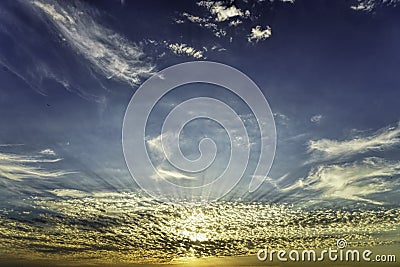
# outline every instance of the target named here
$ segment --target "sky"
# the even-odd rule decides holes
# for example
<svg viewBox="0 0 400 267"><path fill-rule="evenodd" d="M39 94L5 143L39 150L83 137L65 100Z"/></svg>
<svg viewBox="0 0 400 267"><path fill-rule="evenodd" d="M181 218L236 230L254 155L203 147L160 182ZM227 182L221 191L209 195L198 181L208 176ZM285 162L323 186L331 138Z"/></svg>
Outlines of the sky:
<svg viewBox="0 0 400 267"><path fill-rule="evenodd" d="M138 188L125 163L121 140L123 119L130 100L141 84L159 71L179 63L194 61L211 61L226 64L243 72L256 83L269 103L276 124L277 142L275 157L270 171L261 187L252 194L246 191L257 161L257 148L251 151L250 162L241 182L225 198L229 200L243 199L277 203L289 203L307 206L357 204L380 206L399 206L400 145L399 107L400 91L400 37L398 1L289 1L233 1L221 2L199 1L4 1L0 3L0 112L2 120L0 127L0 200L4 206L24 206L24 199L34 196L57 196L64 192L135 192ZM221 88L209 85L187 85L168 94L151 116L147 127L146 144L157 168L169 179L186 182L194 179L168 165L159 150L160 128L168 111L182 100L202 96L214 97L232 104L242 117L250 116L246 125L253 140L259 134L247 107ZM220 149L215 166L207 172L198 175L204 179L215 176L229 159L225 133L214 123L205 120L188 126L180 139L185 155L192 159L198 156L197 145L200 138L212 136Z"/></svg>

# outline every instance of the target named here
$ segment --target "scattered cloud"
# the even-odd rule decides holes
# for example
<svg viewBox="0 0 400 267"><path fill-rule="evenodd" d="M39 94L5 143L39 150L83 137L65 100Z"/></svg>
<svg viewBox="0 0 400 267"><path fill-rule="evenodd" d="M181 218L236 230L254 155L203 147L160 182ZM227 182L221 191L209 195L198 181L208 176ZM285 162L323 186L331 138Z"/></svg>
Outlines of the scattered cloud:
<svg viewBox="0 0 400 267"><path fill-rule="evenodd" d="M358 0L355 4L351 5L350 8L356 11L372 12L373 11L380 6L396 6L400 1L398 0Z"/></svg>
<svg viewBox="0 0 400 267"><path fill-rule="evenodd" d="M169 49L176 54L185 55L193 57L197 59L203 58L203 52L187 45L188 44L179 43L175 43L173 44L169 44Z"/></svg>
<svg viewBox="0 0 400 267"><path fill-rule="evenodd" d="M312 123L316 123L316 124L320 123L323 117L323 115L319 114L315 115L310 118L310 120Z"/></svg>
<svg viewBox="0 0 400 267"><path fill-rule="evenodd" d="M348 140L340 141L327 139L313 140L309 142L308 147L308 151L318 158L327 159L349 156L362 153L369 151L377 151L390 148L396 146L400 144L400 126L395 127L388 127L380 130L370 136L358 137Z"/></svg>
<svg viewBox="0 0 400 267"><path fill-rule="evenodd" d="M368 12L373 10L375 6L375 1L362 1L364 2L360 2L355 5L352 5L350 8L357 11L366 11Z"/></svg>
<svg viewBox="0 0 400 267"><path fill-rule="evenodd" d="M264 40L271 36L271 29L268 25L264 30L260 25L252 28L249 25L261 23L260 18L265 16L259 12L262 8L258 8L264 5L272 5L272 1L265 1L248 2L246 1L241 3L241 8L234 4L221 1L198 1L197 5L205 8L208 12L196 15L185 12L182 13L180 19L175 19L176 23L182 24L186 21L189 21L209 30L216 36L219 38L226 37L231 43L235 39L239 39L257 42L261 40ZM284 2L294 2L292 1L281 1ZM243 34L250 32L250 35Z"/></svg>
<svg viewBox="0 0 400 267"><path fill-rule="evenodd" d="M184 12L182 15L188 19L190 21L194 23L204 23L208 22L208 19L199 17L199 16L192 15L188 13Z"/></svg>
<svg viewBox="0 0 400 267"><path fill-rule="evenodd" d="M251 42L259 42L260 40L264 40L268 38L272 35L272 31L270 27L268 26L264 29L261 28L261 26L256 26L256 27L251 29L251 32L249 36L248 37L248 41Z"/></svg>
<svg viewBox="0 0 400 267"><path fill-rule="evenodd" d="M225 6L223 2L217 1L218 2L210 1L200 1L197 5L207 7L211 14L215 16L215 21L220 22L228 20L231 18L249 16L250 12L247 10L243 12L242 10L238 8L234 5L229 6Z"/></svg>
<svg viewBox="0 0 400 267"><path fill-rule="evenodd" d="M199 16L196 16L185 12L181 15L189 21L198 25L203 28L205 28L211 30L215 36L220 37L224 36L226 35L226 31L219 27L212 19L213 18L207 17L203 18ZM182 23L177 23L180 24Z"/></svg>
<svg viewBox="0 0 400 267"><path fill-rule="evenodd" d="M78 53L84 56L91 63L95 70L104 75L109 79L113 78L134 85L139 84L143 77L147 76L153 73L155 67L151 64L143 59L145 55L141 47L137 44L131 42L122 36L99 24L93 19L92 14L81 2L78 7L67 2L45 1L33 1L34 6L47 15L57 29L57 34L62 35L63 39Z"/></svg>

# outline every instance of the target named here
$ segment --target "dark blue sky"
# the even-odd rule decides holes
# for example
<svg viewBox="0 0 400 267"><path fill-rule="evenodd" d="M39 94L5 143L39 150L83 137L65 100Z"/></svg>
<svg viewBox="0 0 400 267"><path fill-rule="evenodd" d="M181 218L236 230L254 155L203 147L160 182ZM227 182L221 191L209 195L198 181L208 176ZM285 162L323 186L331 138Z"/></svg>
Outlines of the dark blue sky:
<svg viewBox="0 0 400 267"><path fill-rule="evenodd" d="M175 64L195 60L209 60L223 63L241 70L257 83L268 101L276 120L278 145L274 162L268 180L258 192L249 195L250 199L296 202L311 196L319 200L360 201L365 203L394 205L398 203L399 145L400 53L400 11L395 2L307 1L248 1L221 2L169 1L67 1L35 1L4 1L0 3L0 82L0 112L2 120L0 128L0 179L2 195L45 194L53 189L64 189L126 191L135 190L136 186L128 171L122 154L121 131L124 113L130 99L140 84L157 71ZM369 188L370 183L378 183L374 190ZM343 183L350 185L346 190Z"/></svg>

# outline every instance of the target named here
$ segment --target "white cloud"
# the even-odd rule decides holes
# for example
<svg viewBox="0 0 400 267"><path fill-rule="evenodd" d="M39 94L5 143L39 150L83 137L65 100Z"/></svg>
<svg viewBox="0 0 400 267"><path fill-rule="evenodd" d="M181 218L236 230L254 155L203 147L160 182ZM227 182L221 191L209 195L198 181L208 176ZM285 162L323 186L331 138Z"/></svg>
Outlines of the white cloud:
<svg viewBox="0 0 400 267"><path fill-rule="evenodd" d="M208 12L205 16L204 13L197 15L189 14L185 12L181 14L182 17L191 22L195 23L201 27L206 28L213 32L214 35L220 38L225 37L231 42L235 39L246 39L250 42L258 42L266 39L270 37L272 33L270 26L265 26L265 29L260 26L256 26L252 28L248 25L266 23L260 19L265 17L260 13L261 5L272 5L272 1L261 1L249 2L245 1L243 4L247 6L240 8L232 3L228 3L221 1L199 1L196 5L206 8ZM282 2L288 2L293 3L295 0L282 0ZM238 28L237 30L231 28ZM250 33L248 34L242 34L244 33Z"/></svg>
<svg viewBox="0 0 400 267"><path fill-rule="evenodd" d="M256 27L251 29L251 32L249 36L248 37L248 41L251 42L259 42L260 40L264 40L270 37L272 34L271 28L268 26L264 29L261 28L261 26L256 26Z"/></svg>
<svg viewBox="0 0 400 267"><path fill-rule="evenodd" d="M164 169L160 166L156 169L158 174L164 179L175 179L177 180L186 179L188 180L195 179L195 177L186 175L181 172L176 171L172 170ZM156 179L161 178L158 176L152 177Z"/></svg>
<svg viewBox="0 0 400 267"><path fill-rule="evenodd" d="M311 122L314 123L318 124L322 119L323 117L323 115L319 114L312 116L310 119Z"/></svg>
<svg viewBox="0 0 400 267"><path fill-rule="evenodd" d="M350 8L357 11L366 11L368 12L373 10L375 6L375 1L371 0L366 0L368 1L361 1L356 5L352 5Z"/></svg>
<svg viewBox="0 0 400 267"><path fill-rule="evenodd" d="M54 159L41 156L31 156L16 154L0 153L0 177L1 177L13 180L18 180L26 178L46 178L59 177L69 173L68 172L60 171L49 171L37 165L42 165L48 163L53 163L57 162L61 160L59 157Z"/></svg>
<svg viewBox="0 0 400 267"><path fill-rule="evenodd" d="M228 20L228 19L239 16L240 17L244 15L244 14L241 10L237 8L233 5L229 7L223 6L224 5L220 2L216 2L215 4L211 6L210 11L212 14L216 15L216 21L220 21L219 22Z"/></svg>
<svg viewBox="0 0 400 267"><path fill-rule="evenodd" d="M146 143L148 150L149 154L153 157L160 162L164 161L166 158L161 142L161 135L157 135L159 136L157 136L153 138L146 137Z"/></svg>
<svg viewBox="0 0 400 267"><path fill-rule="evenodd" d="M37 8L44 12L57 28L59 32L72 48L91 62L94 68L108 78L114 78L135 85L140 83L143 76L147 76L153 73L154 66L142 59L145 56L140 46L129 41L120 35L96 23L85 6L81 5L77 7L66 2L60 2L52 1L48 2L36 0L33 3Z"/></svg>
<svg viewBox="0 0 400 267"><path fill-rule="evenodd" d="M45 149L41 151L38 153L45 155L54 156L57 154L51 149Z"/></svg>
<svg viewBox="0 0 400 267"><path fill-rule="evenodd" d="M191 56L197 59L203 58L203 52L187 45L188 44L177 43L173 43L175 44L169 44L169 49L176 54L180 54L184 55Z"/></svg>
<svg viewBox="0 0 400 267"><path fill-rule="evenodd" d="M192 15L188 13L185 12L181 15L184 17L191 22L192 22L200 26L201 27L203 27L212 31L215 36L220 37L224 36L226 35L226 31L221 28L209 18L203 18L198 16Z"/></svg>
<svg viewBox="0 0 400 267"><path fill-rule="evenodd" d="M363 153L371 151L378 151L398 148L400 141L400 126L395 127L387 127L379 130L373 134L367 135L363 132L357 131L356 133L363 136L352 137L352 139L340 141L336 140L323 139L310 142L308 149L311 154L311 160L307 162L311 168L305 178L300 178L279 190L287 194L295 190L299 195L306 194L324 199L345 199L357 201L363 201L375 204L383 204L382 199L377 199L378 194L386 192L393 192L399 188L400 182L393 178L400 176L400 161L398 161L375 157L371 157L365 154L363 159ZM284 181L295 173L285 175L278 182L278 184L288 184ZM353 158L354 160L348 161Z"/></svg>
<svg viewBox="0 0 400 267"><path fill-rule="evenodd" d="M225 6L223 2L219 1L201 1L197 3L200 6L206 7L215 18L215 21L220 22L228 20L232 18L239 17L247 17L250 15L250 11L247 10L243 12L242 10L238 8L234 5L229 6Z"/></svg>
<svg viewBox="0 0 400 267"><path fill-rule="evenodd" d="M208 22L208 19L199 17L199 16L192 15L188 13L184 12L186 13L181 14L185 17L190 21L194 23L201 23Z"/></svg>
<svg viewBox="0 0 400 267"><path fill-rule="evenodd" d="M233 20L229 22L229 26L234 26L234 27L239 25L242 24L242 21L238 19L234 20Z"/></svg>
<svg viewBox="0 0 400 267"><path fill-rule="evenodd" d="M356 4L350 6L350 8L356 11L372 12L373 11L377 8L379 7L383 7L387 6L396 7L397 5L400 1L398 0L358 0Z"/></svg>
<svg viewBox="0 0 400 267"><path fill-rule="evenodd" d="M156 180L161 178L166 179L175 179L179 180L184 179L191 180L189 179L194 179L197 177L187 175L181 172L174 169L174 167L169 164L164 151L161 143L161 139L165 140L169 140L170 133L164 133L163 136L159 135L153 138L147 138L146 142L149 154L151 158L155 160L154 164L156 173L151 177ZM165 149L169 150L169 146L172 146L172 144L164 143Z"/></svg>
<svg viewBox="0 0 400 267"><path fill-rule="evenodd" d="M330 159L338 157L350 156L356 154L363 153L369 151L377 151L387 149L396 146L400 144L400 126L396 127L391 127L382 129L375 133L369 136L362 137L358 137L353 139L341 141L326 139L322 139L309 142L308 147L308 151L312 153L316 157L320 159Z"/></svg>
<svg viewBox="0 0 400 267"><path fill-rule="evenodd" d="M289 189L294 189L299 187L315 191L322 191L321 198L334 199L339 198L360 201L364 201L376 204L383 204L368 197L368 195L390 191L395 186L396 180L387 179L399 174L400 170L400 162L394 162L386 161L380 158L367 158L360 162L355 162L351 164L322 165L312 170L306 179L301 181Z"/></svg>

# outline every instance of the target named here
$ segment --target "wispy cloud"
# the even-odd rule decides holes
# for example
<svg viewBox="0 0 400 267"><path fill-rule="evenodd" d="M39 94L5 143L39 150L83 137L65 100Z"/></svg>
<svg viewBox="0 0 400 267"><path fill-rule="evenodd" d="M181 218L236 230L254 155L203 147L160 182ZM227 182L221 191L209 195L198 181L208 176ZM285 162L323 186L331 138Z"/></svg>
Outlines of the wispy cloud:
<svg viewBox="0 0 400 267"><path fill-rule="evenodd" d="M45 155L54 156L57 154L53 151L55 150L49 149L45 149L41 151L38 153Z"/></svg>
<svg viewBox="0 0 400 267"><path fill-rule="evenodd" d="M152 177L155 179L159 179L160 178L166 179L170 179L183 180L181 179L189 180L196 179L196 177L192 176L186 175L181 172L170 169L164 169L163 167L159 166L158 166L156 170L159 175L160 176L156 175Z"/></svg>
<svg viewBox="0 0 400 267"><path fill-rule="evenodd" d="M81 3L75 2L74 5L68 2L42 1L37 0L32 2L40 11L44 12L58 30L57 34L61 34L66 42L78 53L86 58L98 72L104 75L108 78L113 78L134 85L138 85L143 77L153 73L155 67L151 64L143 59L145 55L141 47L137 44L131 42L122 36L101 25L96 22L88 8Z"/></svg>
<svg viewBox="0 0 400 267"><path fill-rule="evenodd" d="M41 155L29 155L13 154L0 152L0 177L5 178L12 180L18 180L26 178L46 178L59 177L69 173L70 172L66 172L57 170L55 171L46 169L42 167L43 165L50 164L58 162L62 160L61 158L55 158L48 154L39 153Z"/></svg>
<svg viewBox="0 0 400 267"><path fill-rule="evenodd" d="M383 193L392 190L396 185L396 180L389 179L400 174L400 162L393 162L378 158L367 158L359 162L348 164L321 165L311 171L306 179L300 180L293 186L289 189L303 188L312 191L321 192L321 198L334 199L339 198L358 201L364 201L376 204L384 204L369 197L370 194Z"/></svg>
<svg viewBox="0 0 400 267"><path fill-rule="evenodd" d="M345 140L341 141L328 139L313 140L309 142L308 147L308 151L312 153L314 157L321 159L331 159L339 157L344 157L369 151L377 151L390 148L396 146L400 145L400 127L398 126L396 127L389 127L381 129L375 133L369 136L359 137L354 138L349 140Z"/></svg>
<svg viewBox="0 0 400 267"><path fill-rule="evenodd" d="M387 196L385 201L380 194L387 192L396 192L399 188L400 162L397 158L393 159L384 158L381 153L379 157L372 152L387 150L395 150L399 148L400 140L400 126L396 127L387 127L379 130L374 133L367 135L363 132L357 132L358 136L343 141L328 139L323 139L310 141L308 148L310 158L301 168L288 173L276 181L278 190L288 196L294 194L304 199L313 198L323 200L345 199L350 200L367 202L378 205L389 203L393 201L398 202ZM302 178L296 175L301 172L306 173ZM286 181L291 180L289 184Z"/></svg>

